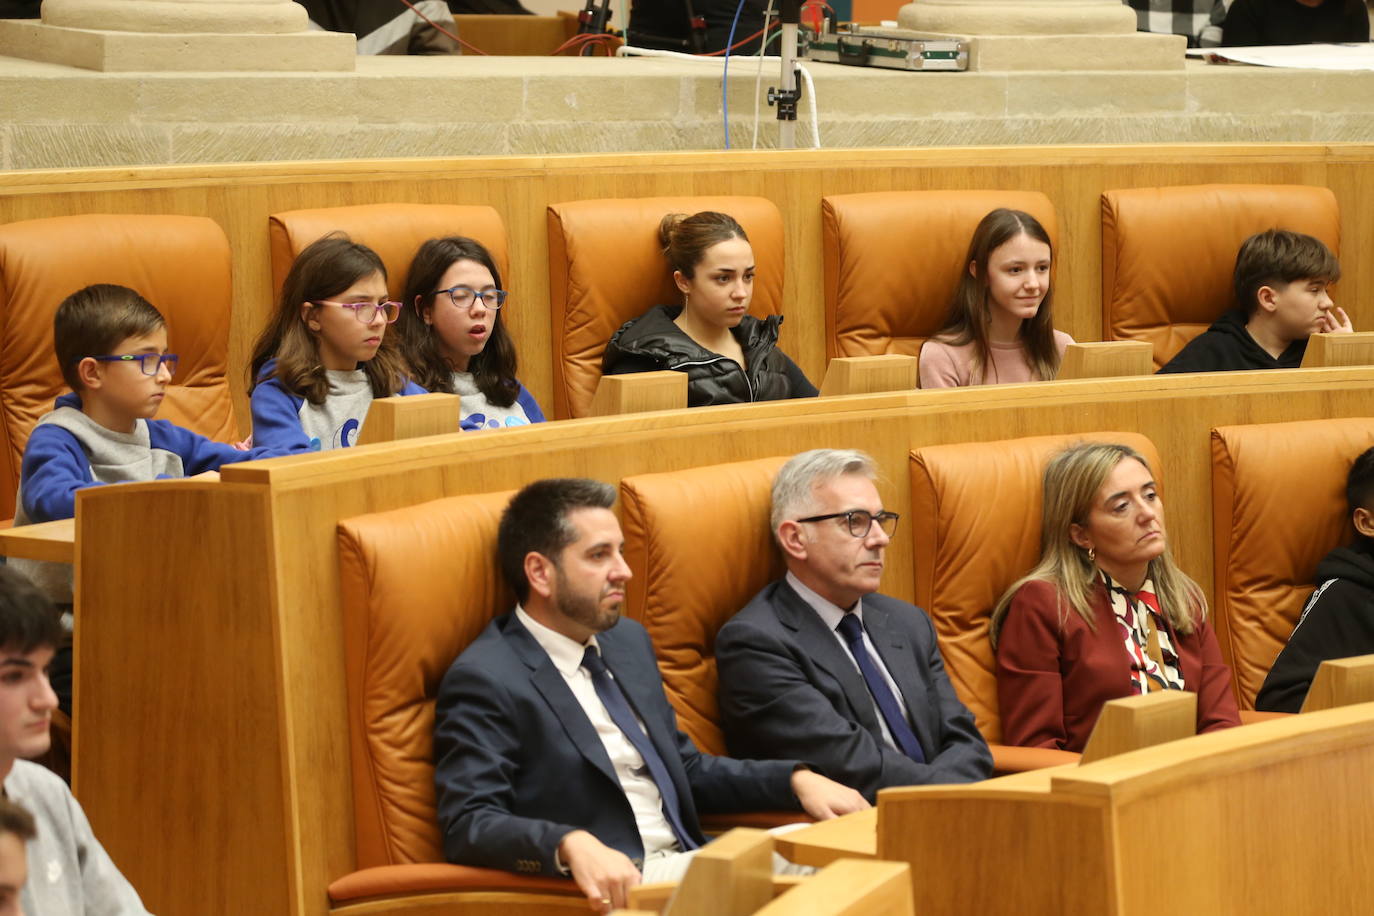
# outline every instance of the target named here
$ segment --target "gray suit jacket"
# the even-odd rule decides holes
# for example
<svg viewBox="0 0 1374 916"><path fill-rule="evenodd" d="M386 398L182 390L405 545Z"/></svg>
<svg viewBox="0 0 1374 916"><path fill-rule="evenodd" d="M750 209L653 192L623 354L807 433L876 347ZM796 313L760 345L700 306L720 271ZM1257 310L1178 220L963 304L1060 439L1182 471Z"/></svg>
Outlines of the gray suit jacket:
<svg viewBox="0 0 1374 916"><path fill-rule="evenodd" d="M991 755L968 710L958 698L944 670L933 626L923 611L913 605L875 593L863 598L864 626L901 693L927 761L920 764L884 742L876 706L855 663L823 621L784 579L770 584L720 630L715 646L722 722L730 752L734 756L800 759L834 780L853 787L872 800L880 788L905 785L969 782L986 778L991 773Z"/></svg>

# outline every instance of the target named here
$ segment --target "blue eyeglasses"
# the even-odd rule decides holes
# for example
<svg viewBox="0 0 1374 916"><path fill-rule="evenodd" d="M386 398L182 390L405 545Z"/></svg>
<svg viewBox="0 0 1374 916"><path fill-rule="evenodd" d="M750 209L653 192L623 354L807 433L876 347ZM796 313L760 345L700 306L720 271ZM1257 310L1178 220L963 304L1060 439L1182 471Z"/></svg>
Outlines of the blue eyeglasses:
<svg viewBox="0 0 1374 916"><path fill-rule="evenodd" d="M146 354L100 355L89 358L104 362L129 362L138 364L142 373L148 376L156 376L163 365L167 366L169 376L175 376L179 359L178 354L166 353L162 354L148 353Z"/></svg>
<svg viewBox="0 0 1374 916"><path fill-rule="evenodd" d="M461 309L470 309L475 302L480 300L485 307L494 311L501 308L508 294L505 290L490 289L483 291L475 290L467 286L459 285L446 289L435 291L432 295L447 293L452 301L453 305Z"/></svg>

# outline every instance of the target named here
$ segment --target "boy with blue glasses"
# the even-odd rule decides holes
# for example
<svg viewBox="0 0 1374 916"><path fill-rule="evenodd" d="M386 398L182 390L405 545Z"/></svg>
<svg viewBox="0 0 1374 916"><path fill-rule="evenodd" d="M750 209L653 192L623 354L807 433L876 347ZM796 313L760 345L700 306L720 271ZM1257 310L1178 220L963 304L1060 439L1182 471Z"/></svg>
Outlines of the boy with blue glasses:
<svg viewBox="0 0 1374 916"><path fill-rule="evenodd" d="M58 398L52 411L40 418L25 447L16 506L15 526L74 517L76 492L89 486L182 477L216 472L221 464L269 457L279 453L265 448L246 451L213 441L164 420L154 420L177 365L177 355L169 352L165 318L137 292L122 286L102 284L85 287L61 302L54 320L54 349L64 379L73 391ZM10 564L33 580L55 604L70 610L72 573L70 565L13 559Z"/></svg>

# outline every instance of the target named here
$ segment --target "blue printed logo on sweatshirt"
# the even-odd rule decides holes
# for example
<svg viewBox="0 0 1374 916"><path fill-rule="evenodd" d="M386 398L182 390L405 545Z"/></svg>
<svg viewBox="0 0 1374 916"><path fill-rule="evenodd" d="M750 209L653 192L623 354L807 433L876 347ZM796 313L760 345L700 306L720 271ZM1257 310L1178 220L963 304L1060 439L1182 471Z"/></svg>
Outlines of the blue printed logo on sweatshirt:
<svg viewBox="0 0 1374 916"><path fill-rule="evenodd" d="M361 424L356 418L351 418L344 423L336 433L335 440L335 448L350 447L355 444Z"/></svg>

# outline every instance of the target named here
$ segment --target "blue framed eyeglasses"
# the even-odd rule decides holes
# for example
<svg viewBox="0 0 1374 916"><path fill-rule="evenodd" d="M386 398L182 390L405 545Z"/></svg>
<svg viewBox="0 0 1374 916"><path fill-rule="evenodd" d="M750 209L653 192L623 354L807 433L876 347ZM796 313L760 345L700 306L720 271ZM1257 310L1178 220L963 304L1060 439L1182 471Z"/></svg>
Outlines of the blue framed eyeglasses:
<svg viewBox="0 0 1374 916"><path fill-rule="evenodd" d="M164 364L167 368L170 376L175 376L179 359L178 354L166 353L162 354L152 353L145 354L99 355L90 358L104 362L126 362L137 363L142 373L148 376L156 376Z"/></svg>
<svg viewBox="0 0 1374 916"><path fill-rule="evenodd" d="M460 285L445 289L435 291L432 295L447 293L452 301L453 305L461 309L470 309L475 301L481 301L484 306L491 310L499 310L503 305L508 295L507 291L494 289L478 291L464 285Z"/></svg>

